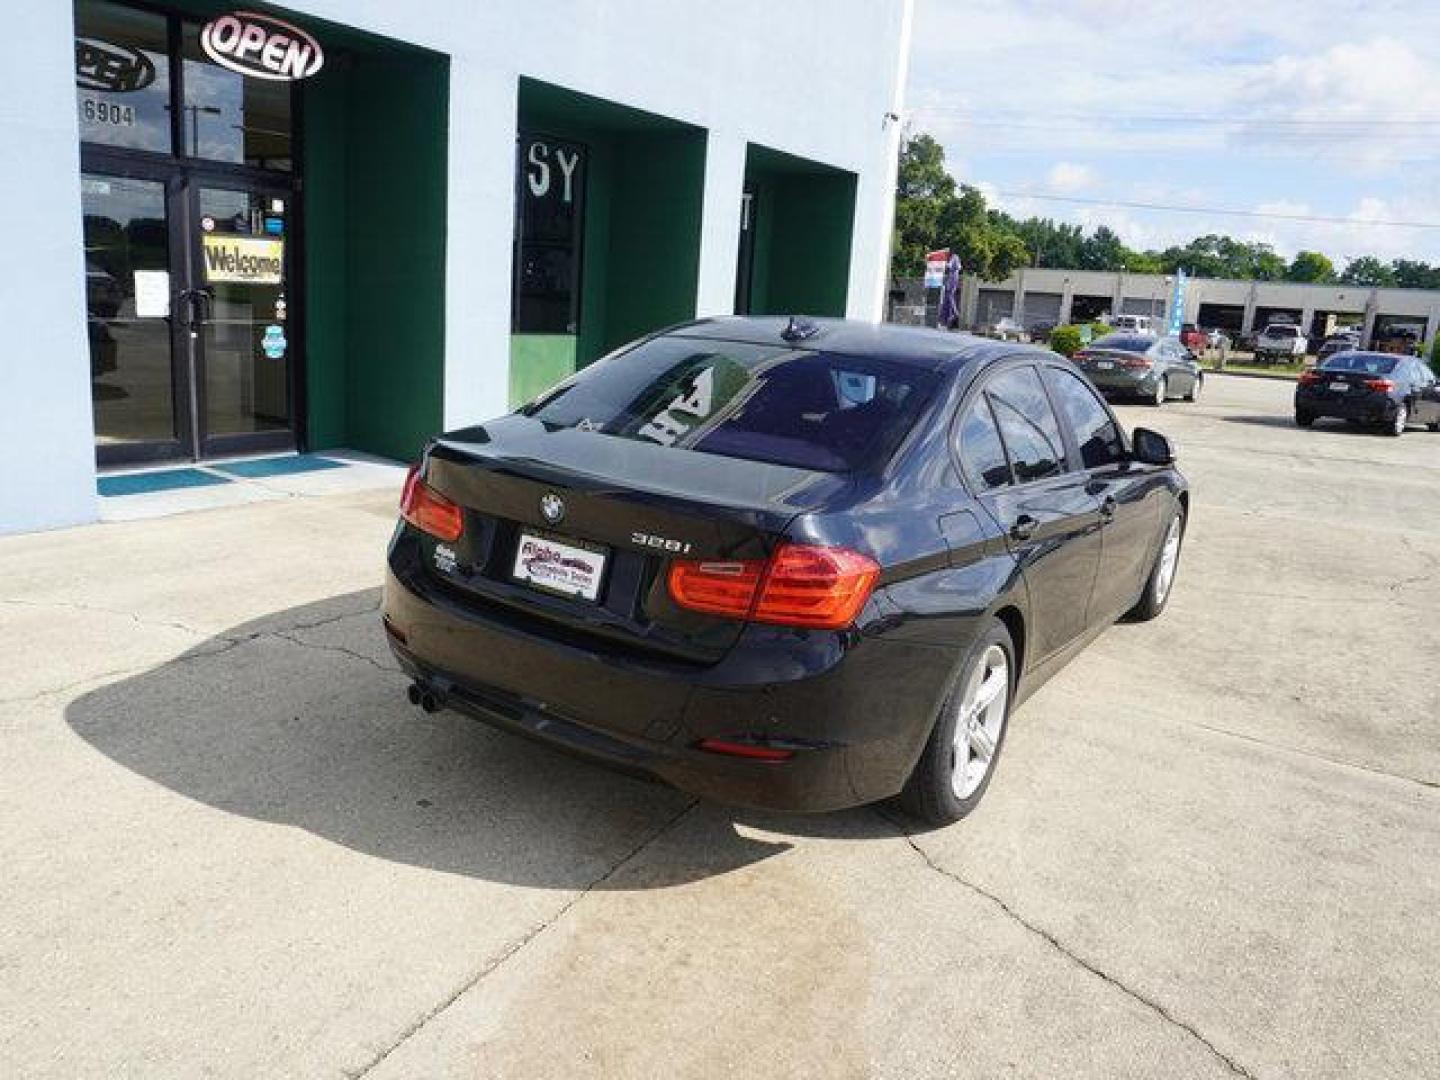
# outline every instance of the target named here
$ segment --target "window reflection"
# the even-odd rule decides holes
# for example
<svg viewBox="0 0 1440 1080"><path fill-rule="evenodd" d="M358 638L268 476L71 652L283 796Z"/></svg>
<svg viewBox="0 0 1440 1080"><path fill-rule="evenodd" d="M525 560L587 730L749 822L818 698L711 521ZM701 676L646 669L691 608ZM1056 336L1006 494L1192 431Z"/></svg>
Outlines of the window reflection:
<svg viewBox="0 0 1440 1080"><path fill-rule="evenodd" d="M86 2L76 6L75 73L80 137L86 143L162 152L170 151L170 124L169 117L170 71L167 53L167 25L165 17L107 2Z"/></svg>
<svg viewBox="0 0 1440 1080"><path fill-rule="evenodd" d="M200 48L200 27L187 24L184 33L183 53L184 107L183 125L185 152L189 156L285 171L292 169L291 84L247 77L213 64Z"/></svg>
<svg viewBox="0 0 1440 1080"><path fill-rule="evenodd" d="M142 315L136 308L136 274L168 271L165 194L161 183L109 176L87 175L82 178L88 330L97 443L103 445L171 439L175 431L169 322L164 317Z"/></svg>

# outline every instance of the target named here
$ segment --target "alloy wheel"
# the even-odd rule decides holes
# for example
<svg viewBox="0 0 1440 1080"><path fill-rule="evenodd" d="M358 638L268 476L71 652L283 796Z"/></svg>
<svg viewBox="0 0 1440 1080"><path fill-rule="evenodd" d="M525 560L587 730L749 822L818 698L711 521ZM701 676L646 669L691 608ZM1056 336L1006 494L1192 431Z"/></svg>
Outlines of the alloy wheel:
<svg viewBox="0 0 1440 1080"><path fill-rule="evenodd" d="M1010 688L1009 663L1005 649L998 644L991 644L971 670L967 678L954 728L951 785L957 799L968 799L982 785L994 762L1004 728Z"/></svg>
<svg viewBox="0 0 1440 1080"><path fill-rule="evenodd" d="M1172 519L1164 540L1156 573L1155 584L1155 601L1157 605L1163 604L1172 586L1178 564L1182 535L1181 516L1177 513Z"/></svg>

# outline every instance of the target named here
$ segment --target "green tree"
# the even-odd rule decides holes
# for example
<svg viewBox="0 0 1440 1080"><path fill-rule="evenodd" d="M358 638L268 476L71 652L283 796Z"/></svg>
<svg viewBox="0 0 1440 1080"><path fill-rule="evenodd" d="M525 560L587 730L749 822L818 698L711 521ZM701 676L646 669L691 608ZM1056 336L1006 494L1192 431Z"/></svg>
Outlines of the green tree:
<svg viewBox="0 0 1440 1080"><path fill-rule="evenodd" d="M1285 275L1286 280L1293 282L1322 284L1334 282L1336 278L1334 266L1329 258L1318 252L1302 250L1296 254Z"/></svg>
<svg viewBox="0 0 1440 1080"><path fill-rule="evenodd" d="M1391 267L1374 256L1365 255L1351 259L1339 279L1341 284L1372 287L1393 287L1396 282L1395 274Z"/></svg>
<svg viewBox="0 0 1440 1080"><path fill-rule="evenodd" d="M1440 267L1432 266L1422 261L1406 259L1395 259L1391 264L1396 286L1403 288L1430 289L1440 288Z"/></svg>
<svg viewBox="0 0 1440 1080"><path fill-rule="evenodd" d="M955 182L945 169L943 148L931 136L922 134L906 143L900 156L897 185L895 233L892 256L892 277L916 277L923 273L925 252L936 249L941 217L955 197Z"/></svg>

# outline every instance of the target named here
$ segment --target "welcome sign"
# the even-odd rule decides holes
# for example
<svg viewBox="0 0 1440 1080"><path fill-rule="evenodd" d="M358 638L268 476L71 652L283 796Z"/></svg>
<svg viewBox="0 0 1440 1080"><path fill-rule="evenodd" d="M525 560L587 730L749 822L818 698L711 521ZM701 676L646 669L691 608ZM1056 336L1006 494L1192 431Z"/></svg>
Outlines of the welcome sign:
<svg viewBox="0 0 1440 1080"><path fill-rule="evenodd" d="M279 239L207 234L202 237L202 256L205 278L208 283L233 283L257 285L279 285L283 282L284 241Z"/></svg>

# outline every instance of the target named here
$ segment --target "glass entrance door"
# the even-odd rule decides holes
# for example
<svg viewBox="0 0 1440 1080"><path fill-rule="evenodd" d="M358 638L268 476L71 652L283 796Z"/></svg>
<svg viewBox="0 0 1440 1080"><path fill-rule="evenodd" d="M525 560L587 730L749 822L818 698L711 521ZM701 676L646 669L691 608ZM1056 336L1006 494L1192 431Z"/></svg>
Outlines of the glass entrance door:
<svg viewBox="0 0 1440 1080"><path fill-rule="evenodd" d="M193 183L190 193L194 229L191 342L201 383L197 388L201 452L210 455L260 449L293 448L292 357L294 346L290 329L287 290L291 254L288 233L289 191L233 182L215 183Z"/></svg>
<svg viewBox="0 0 1440 1080"><path fill-rule="evenodd" d="M82 176L87 314L98 461L101 465L294 449L295 348L287 290L291 262L289 188L226 178L206 179L180 168L141 168L138 175L101 171L103 166Z"/></svg>
<svg viewBox="0 0 1440 1080"><path fill-rule="evenodd" d="M183 381L175 366L176 328L171 318L174 271L170 220L175 211L175 188L162 179L86 172L82 177L82 194L87 320L97 454L101 464L178 456L184 452L189 420Z"/></svg>
<svg viewBox="0 0 1440 1080"><path fill-rule="evenodd" d="M77 0L75 54L76 103L81 144L87 316L98 463L102 465L290 449L296 446L297 376L296 291L292 287L296 153L291 84L241 74L212 62L201 48L198 22L113 0Z"/></svg>

